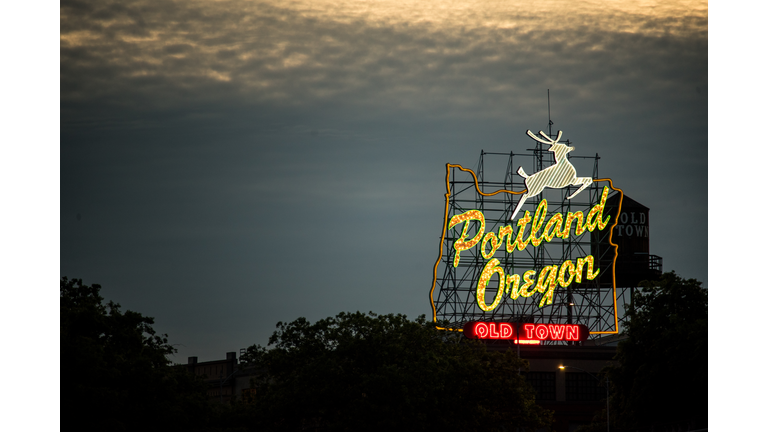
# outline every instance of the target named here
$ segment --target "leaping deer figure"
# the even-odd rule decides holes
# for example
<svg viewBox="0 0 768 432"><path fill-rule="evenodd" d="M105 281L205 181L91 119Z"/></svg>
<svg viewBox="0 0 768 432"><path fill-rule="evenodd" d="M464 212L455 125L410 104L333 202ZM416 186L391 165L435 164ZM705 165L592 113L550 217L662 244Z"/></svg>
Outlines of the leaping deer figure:
<svg viewBox="0 0 768 432"><path fill-rule="evenodd" d="M539 133L544 139L538 137L529 130L526 131L527 135L541 143L550 145L549 151L555 154L555 164L529 176L524 171L522 167L518 168L517 173L524 178L527 191L521 198L510 219L513 220L528 197L535 196L542 192L545 187L556 188L563 188L572 185L582 185L577 191L566 198L570 200L593 182L592 177L577 177L575 169L565 155L576 148L558 142L562 136L562 131L558 131L557 139L553 140L541 130Z"/></svg>

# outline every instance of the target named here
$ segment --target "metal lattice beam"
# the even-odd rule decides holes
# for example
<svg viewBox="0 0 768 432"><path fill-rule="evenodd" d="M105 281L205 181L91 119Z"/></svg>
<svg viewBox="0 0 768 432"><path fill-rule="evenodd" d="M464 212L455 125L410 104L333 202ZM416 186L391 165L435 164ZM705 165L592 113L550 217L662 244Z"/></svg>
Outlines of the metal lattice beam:
<svg viewBox="0 0 768 432"><path fill-rule="evenodd" d="M555 290L552 304L541 307L530 297L525 301L513 300L505 295L498 307L491 311L484 311L478 306L476 298L476 285L487 260L482 257L479 246L462 252L458 266L452 266L455 252L452 246L461 234L456 228L445 232L433 299L437 318L452 328L461 328L465 322L473 320L519 322L584 324L592 331L616 331L616 317L614 313L614 290L610 264L600 269L602 275L594 280ZM566 239L554 239L537 247L528 246L522 251L507 253L503 246L493 256L500 260L506 274L521 274L528 269L540 272L546 265L560 265L566 260L593 255L596 263L606 263L613 252L608 250L587 231L580 235L572 235ZM486 221L486 232L498 231L499 227L514 223L508 220L520 196L507 193L487 196L478 192L471 174L454 169L450 178L450 191L447 220L452 216L474 209L482 211ZM553 153L545 151L538 142L527 154L481 152L477 170L477 184L482 192L487 193L499 190L521 191L526 188L522 178L516 174L516 160L530 164L533 173L555 163ZM530 211L532 215L541 201L546 198L548 206L547 215L581 211L585 214L600 198L603 186L593 182L588 188L570 200L566 198L578 189L575 185L560 189L547 189L539 195L528 198L520 212ZM491 181L485 165L487 157L507 157L506 170L502 181ZM617 288L616 294L618 321L623 322L623 313L631 298L631 288ZM592 159L592 176L597 177L599 156L592 157L571 157L578 159ZM488 298L493 298L500 287L489 287ZM471 227L467 238L472 238L476 233Z"/></svg>

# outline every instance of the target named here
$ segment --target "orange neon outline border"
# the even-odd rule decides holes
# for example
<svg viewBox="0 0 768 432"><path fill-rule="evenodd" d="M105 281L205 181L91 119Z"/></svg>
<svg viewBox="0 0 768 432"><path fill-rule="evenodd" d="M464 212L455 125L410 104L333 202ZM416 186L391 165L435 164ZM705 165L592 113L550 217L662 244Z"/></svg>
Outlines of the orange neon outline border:
<svg viewBox="0 0 768 432"><path fill-rule="evenodd" d="M447 163L446 166L446 187L444 219L443 230L440 243L440 251L435 265L433 271L433 283L429 295L431 305L433 313L433 322L437 323L436 314L436 308L434 304L433 294L436 286L437 269L442 258L444 240L447 230L449 205L451 192L450 183L451 168L457 168L463 171L468 172L473 176L476 191L483 196L492 196L502 192L510 193L516 195L525 193L527 189L519 192L504 190L498 190L492 193L485 193L480 190L477 178L473 170L465 168L460 165ZM616 262L618 255L618 245L612 242L613 231L618 223L624 196L623 190L614 187L611 178L604 179L594 179L593 183L604 181L608 181L611 189L617 191L621 194L617 213L614 223L610 228L609 237L609 244L614 247L615 252L613 261L612 270L613 300L615 331L610 331L590 332L590 334L619 334L618 325L615 270ZM463 329L456 329L437 327L438 329L442 330L463 332Z"/></svg>

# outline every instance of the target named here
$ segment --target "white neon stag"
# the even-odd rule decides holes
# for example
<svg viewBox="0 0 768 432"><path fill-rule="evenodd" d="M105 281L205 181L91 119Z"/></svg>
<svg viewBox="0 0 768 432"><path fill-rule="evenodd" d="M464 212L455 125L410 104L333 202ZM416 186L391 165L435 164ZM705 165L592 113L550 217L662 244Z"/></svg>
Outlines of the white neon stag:
<svg viewBox="0 0 768 432"><path fill-rule="evenodd" d="M594 180L590 177L576 177L576 171L565 155L576 148L558 142L562 136L562 131L558 131L557 138L553 140L541 130L539 133L544 139L538 137L529 130L526 131L527 135L541 143L550 145L549 151L555 154L555 164L529 176L524 171L522 167L518 168L517 173L524 178L527 191L520 199L510 219L513 220L523 205L527 198L537 195L542 192L545 187L554 188L563 188L572 185L582 185L577 191L566 198L570 200L591 184Z"/></svg>

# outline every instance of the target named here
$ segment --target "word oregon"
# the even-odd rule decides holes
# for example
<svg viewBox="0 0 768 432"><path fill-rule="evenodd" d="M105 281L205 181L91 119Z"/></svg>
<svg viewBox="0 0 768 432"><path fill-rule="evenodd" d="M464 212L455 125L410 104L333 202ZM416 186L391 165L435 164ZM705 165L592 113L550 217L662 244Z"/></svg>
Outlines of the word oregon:
<svg viewBox="0 0 768 432"><path fill-rule="evenodd" d="M575 265L570 259L558 266L545 266L535 279L536 271L528 270L522 275L523 285L520 286L521 279L519 275L505 275L503 268L499 267L499 260L492 257L504 243L507 252L522 251L530 244L534 247L541 245L543 241L550 242L556 237L563 239L568 239L575 225L575 234L580 235L587 231L592 232L596 228L602 231L607 226L610 216L603 217L609 188L605 185L599 203L590 209L585 218L582 211L568 212L566 217L560 213L553 213L545 223L547 212L547 200L542 198L532 218L528 210L517 222L518 230L516 236L511 225L499 227L498 233L492 232L485 233L485 217L480 210L472 210L453 216L449 222L448 230L464 222L460 237L452 244L455 251L453 266L458 267L461 252L479 245L481 254L488 261L478 281L476 298L481 310L490 311L496 308L501 300L503 293L507 293L514 300L520 297L530 297L535 292L543 293L539 307L552 303L554 290L558 284L565 288L575 280L581 282L583 266L588 263L587 279L592 280L599 274L599 269L594 270L594 256L589 256L578 259ZM492 304L487 305L485 301L485 291L490 278L498 272L500 279L499 288ZM467 240L469 228L472 221L480 222L476 233L471 239ZM527 239L524 234L529 223L531 224ZM535 280L536 285L533 290L529 290Z"/></svg>
<svg viewBox="0 0 768 432"><path fill-rule="evenodd" d="M538 273L532 269L524 272L522 279L524 283L520 286L521 278L519 274L506 275L498 259L493 258L484 267L478 282L476 296L479 307L485 311L491 311L497 307L501 301L503 294L508 294L514 301L520 297L531 297L536 291L543 294L538 306L542 306L552 304L554 292L558 285L564 288L570 285L574 280L578 283L582 282L583 267L587 265L586 279L592 280L599 274L600 270L594 268L594 257L590 255L584 258L577 258L575 266L572 260L567 260L559 266L555 265L546 266ZM491 305L486 304L485 295L488 284L492 276L498 272L500 283L494 300Z"/></svg>

